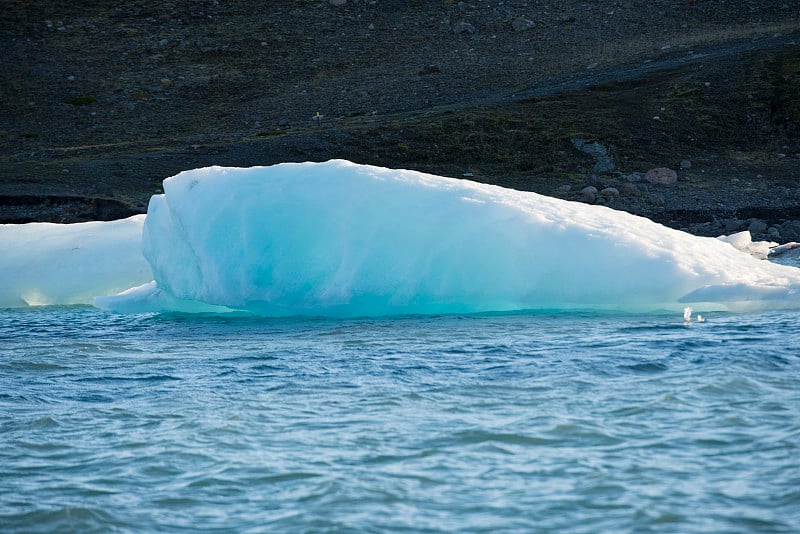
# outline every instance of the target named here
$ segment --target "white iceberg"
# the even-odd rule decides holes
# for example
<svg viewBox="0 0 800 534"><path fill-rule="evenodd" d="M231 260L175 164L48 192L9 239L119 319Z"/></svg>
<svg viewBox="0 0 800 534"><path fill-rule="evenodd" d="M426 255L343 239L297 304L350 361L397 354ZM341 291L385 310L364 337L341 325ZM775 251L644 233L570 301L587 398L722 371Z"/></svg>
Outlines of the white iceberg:
<svg viewBox="0 0 800 534"><path fill-rule="evenodd" d="M404 170L393 170L336 160L323 163L285 164L244 169L213 167L183 172L164 181L165 194L152 197L144 227L143 252L151 267L155 282L113 297L96 299L97 306L116 311L172 310L193 311L243 310L271 316L300 315L358 316L363 315L456 313L525 310L609 310L632 311L681 310L690 302L695 310L723 309L800 308L800 269L757 260L718 239L695 237L622 212L492 186Z"/></svg>
<svg viewBox="0 0 800 534"><path fill-rule="evenodd" d="M147 214L120 221L60 225L54 224L0 225L0 307L91 303L113 311L149 311L220 312L238 310L273 316L294 315L356 316L417 313L422 314L530 310L680 311L690 303L695 310L729 309L800 308L800 269L758 260L717 239L695 237L626 213L497 187L414 172L331 161L238 169L214 167L183 172L164 182L165 194L153 197Z"/></svg>
<svg viewBox="0 0 800 534"><path fill-rule="evenodd" d="M120 292L132 286L152 280L153 276L149 265L141 253L141 238L145 215L140 215L123 220L108 222L91 222L75 224L36 223L16 225L0 225L0 308L39 305L91 304L95 296Z"/></svg>

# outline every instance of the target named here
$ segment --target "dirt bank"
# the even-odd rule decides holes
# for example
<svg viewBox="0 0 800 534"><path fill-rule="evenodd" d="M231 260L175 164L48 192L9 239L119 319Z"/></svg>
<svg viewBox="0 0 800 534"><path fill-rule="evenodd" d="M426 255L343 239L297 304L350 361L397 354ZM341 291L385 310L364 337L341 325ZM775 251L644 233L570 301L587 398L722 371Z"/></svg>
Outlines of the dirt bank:
<svg viewBox="0 0 800 534"><path fill-rule="evenodd" d="M0 222L69 221L116 217L145 210L150 195L160 190L160 180L184 169L208 165L266 165L279 162L342 158L392 167L407 167L578 200L588 185L598 190L593 200L701 234L750 225L751 217L777 228L800 215L800 21L797 8L784 1L734 2L672 0L575 2L364 0L343 3L296 1L189 2L99 1L59 7L49 1L10 1L0 17L0 60L7 66L0 75ZM646 171L658 167L675 169L678 181L667 186L646 182ZM577 148L576 140L603 145L603 157Z"/></svg>

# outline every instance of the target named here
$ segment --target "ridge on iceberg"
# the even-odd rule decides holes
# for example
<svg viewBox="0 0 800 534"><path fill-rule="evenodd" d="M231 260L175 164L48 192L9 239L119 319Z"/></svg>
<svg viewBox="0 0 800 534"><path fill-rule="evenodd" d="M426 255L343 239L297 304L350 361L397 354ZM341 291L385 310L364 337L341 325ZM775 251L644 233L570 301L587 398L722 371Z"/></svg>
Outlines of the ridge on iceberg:
<svg viewBox="0 0 800 534"><path fill-rule="evenodd" d="M335 160L323 163L281 164L269 167L237 168L210 167L183 172L164 181L164 194L152 197L143 231L143 252L152 269L155 283L94 301L99 307L120 311L167 310L243 310L271 316L298 315L358 316L363 315L455 313L542 309L553 310L578 309L639 311L680 310L690 301L696 310L800 307L800 269L759 261L716 239L695 237L630 214L498 187L404 170L393 170Z"/></svg>

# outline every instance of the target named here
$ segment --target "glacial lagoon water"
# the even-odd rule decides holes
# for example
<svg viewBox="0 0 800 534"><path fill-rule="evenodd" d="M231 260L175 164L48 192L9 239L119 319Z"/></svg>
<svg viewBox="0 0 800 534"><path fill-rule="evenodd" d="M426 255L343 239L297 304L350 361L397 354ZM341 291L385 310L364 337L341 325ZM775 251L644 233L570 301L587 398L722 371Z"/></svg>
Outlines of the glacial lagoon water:
<svg viewBox="0 0 800 534"><path fill-rule="evenodd" d="M364 319L267 318L165 314L118 315L85 306L0 309L0 531L6 533L83 532L799 532L800 521L800 313L782 311L753 314L708 313L705 322L684 324L680 314L617 314L537 313L423 316Z"/></svg>

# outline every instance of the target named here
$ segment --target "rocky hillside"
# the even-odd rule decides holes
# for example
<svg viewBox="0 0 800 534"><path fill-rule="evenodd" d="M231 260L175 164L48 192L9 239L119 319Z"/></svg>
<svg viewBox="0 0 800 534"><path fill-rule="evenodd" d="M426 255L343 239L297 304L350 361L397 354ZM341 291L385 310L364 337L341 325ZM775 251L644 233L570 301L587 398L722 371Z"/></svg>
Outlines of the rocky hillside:
<svg viewBox="0 0 800 534"><path fill-rule="evenodd" d="M319 0L222 0L53 2L44 0L5 0L0 23L0 221L56 220L67 221L116 217L143 210L163 178L187 168L209 165L253 165L340 157L392 167L407 167L626 209L698 233L713 234L751 226L779 240L795 239L792 220L800 219L800 8L788 0L603 0L591 1ZM674 170L674 179L652 181L654 168Z"/></svg>

